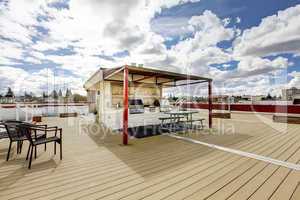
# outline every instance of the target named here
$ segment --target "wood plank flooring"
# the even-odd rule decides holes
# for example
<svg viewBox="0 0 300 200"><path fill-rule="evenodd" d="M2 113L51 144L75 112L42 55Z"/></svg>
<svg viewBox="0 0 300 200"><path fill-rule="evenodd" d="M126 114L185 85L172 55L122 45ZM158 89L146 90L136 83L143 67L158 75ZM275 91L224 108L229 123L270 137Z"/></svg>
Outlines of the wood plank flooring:
<svg viewBox="0 0 300 200"><path fill-rule="evenodd" d="M42 147L38 150L38 158L33 162L31 171L27 169L27 162L25 162L27 144L24 144L22 155L17 155L15 146L10 161L6 162L5 158L8 146L8 140L0 140L0 199L133 199L198 199L216 199L245 200L243 199L278 200L286 199L295 200L300 199L300 172L261 161L217 150L207 147L164 136L157 136L141 139L131 139L129 146L122 146L120 135L99 128L99 127L87 124L81 117L61 119L57 118L47 118L43 121L50 125L57 125L63 128L63 160L59 161L59 155L53 156L53 145L48 145L45 153ZM214 119L215 128L213 132L209 134L205 131L181 135L205 142L253 153L293 163L300 164L300 125L271 124L269 116L257 116L250 114L234 113L232 119L226 120ZM234 126L234 133L230 128Z"/></svg>

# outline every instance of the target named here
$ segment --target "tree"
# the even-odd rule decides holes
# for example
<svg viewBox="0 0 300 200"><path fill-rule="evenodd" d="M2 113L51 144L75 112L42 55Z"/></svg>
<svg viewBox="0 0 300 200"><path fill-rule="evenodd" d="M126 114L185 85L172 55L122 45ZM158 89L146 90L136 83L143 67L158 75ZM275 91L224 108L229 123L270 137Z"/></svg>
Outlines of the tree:
<svg viewBox="0 0 300 200"><path fill-rule="evenodd" d="M63 96L61 88L58 93L58 96L61 97Z"/></svg>
<svg viewBox="0 0 300 200"><path fill-rule="evenodd" d="M32 95L27 93L25 90L24 95L24 100L27 101L31 101L32 99Z"/></svg>
<svg viewBox="0 0 300 200"><path fill-rule="evenodd" d="M24 96L27 100L28 99L32 98L32 93L28 94L25 90Z"/></svg>
<svg viewBox="0 0 300 200"><path fill-rule="evenodd" d="M87 97L79 94L74 94L73 97L73 99L75 103L82 102L86 102L87 101Z"/></svg>
<svg viewBox="0 0 300 200"><path fill-rule="evenodd" d="M14 96L14 94L10 87L9 87L7 92L5 96L6 97L8 97L13 98Z"/></svg>
<svg viewBox="0 0 300 200"><path fill-rule="evenodd" d="M47 98L49 96L45 93L47 92L43 92L43 96L42 94L43 98Z"/></svg>
<svg viewBox="0 0 300 200"><path fill-rule="evenodd" d="M58 94L56 90L53 90L52 95L51 93L52 98L57 99L58 99Z"/></svg>
<svg viewBox="0 0 300 200"><path fill-rule="evenodd" d="M269 92L266 98L266 100L272 100L272 97L270 93Z"/></svg>
<svg viewBox="0 0 300 200"><path fill-rule="evenodd" d="M67 98L72 96L72 94L71 89L69 89L67 88L65 97L67 97Z"/></svg>

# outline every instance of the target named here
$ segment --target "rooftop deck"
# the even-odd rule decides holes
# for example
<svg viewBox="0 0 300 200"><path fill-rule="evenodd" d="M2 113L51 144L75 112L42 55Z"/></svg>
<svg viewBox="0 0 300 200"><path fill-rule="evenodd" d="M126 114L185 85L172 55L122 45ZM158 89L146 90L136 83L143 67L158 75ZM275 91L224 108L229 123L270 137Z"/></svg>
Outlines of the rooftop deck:
<svg viewBox="0 0 300 200"><path fill-rule="evenodd" d="M296 200L300 199L300 171L294 170L269 163L196 144L176 139L166 136L157 136L141 139L131 139L129 147L120 145L121 137L90 126L89 132L85 121L78 118L59 119L55 118L47 118L46 123L63 127L64 132L63 160L59 161L59 156L53 156L52 144L44 153L42 146L38 152L38 159L33 161L32 169L28 170L25 161L27 146L23 147L22 155L14 155L10 161L5 161L8 143L5 139L0 141L0 199L155 199L228 199L232 200L255 199L289 199ZM182 136L205 142L253 153L292 163L298 164L300 159L300 125L274 124L269 115L233 114L233 118L229 120L214 120L214 131L210 135L205 131L195 133L183 134ZM97 134L90 133L94 129ZM207 116L204 112L203 116Z"/></svg>

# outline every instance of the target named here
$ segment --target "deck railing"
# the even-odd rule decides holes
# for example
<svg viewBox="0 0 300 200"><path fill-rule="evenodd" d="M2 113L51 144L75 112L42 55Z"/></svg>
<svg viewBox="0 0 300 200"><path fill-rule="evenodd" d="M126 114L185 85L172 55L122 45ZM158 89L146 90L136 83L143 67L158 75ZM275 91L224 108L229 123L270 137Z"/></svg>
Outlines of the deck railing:
<svg viewBox="0 0 300 200"><path fill-rule="evenodd" d="M230 104L230 110L232 111L236 111L255 112L276 113L285 113L296 114L300 114L300 105L268 105L248 104ZM208 109L208 104L206 103L185 103L183 106L191 108L206 109ZM213 105L213 110L229 110L229 104L215 103Z"/></svg>
<svg viewBox="0 0 300 200"><path fill-rule="evenodd" d="M31 120L33 116L59 116L60 113L69 113L88 114L88 105L86 104L73 104L75 103L69 104L27 104L17 103L15 104L0 104L0 120L22 120L29 121Z"/></svg>

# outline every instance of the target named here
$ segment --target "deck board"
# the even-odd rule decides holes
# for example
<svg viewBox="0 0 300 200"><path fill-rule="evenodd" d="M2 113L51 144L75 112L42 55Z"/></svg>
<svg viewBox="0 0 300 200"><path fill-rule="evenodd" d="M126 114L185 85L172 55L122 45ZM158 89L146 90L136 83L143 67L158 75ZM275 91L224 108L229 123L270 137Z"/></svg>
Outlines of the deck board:
<svg viewBox="0 0 300 200"><path fill-rule="evenodd" d="M300 185L298 181L298 184L293 193L290 199L291 200L298 200L300 197Z"/></svg>
<svg viewBox="0 0 300 200"><path fill-rule="evenodd" d="M233 189L234 185L227 183L240 177L238 173L235 178L234 174L234 170L230 173L229 173L221 179L216 179L217 181L216 183L214 182L209 185L205 186L207 187L200 188L198 184L199 182L193 184L193 186L189 186L190 189L186 190L181 190L183 191L179 194L180 193L174 193L172 197L171 195L168 199L177 198L179 199L190 195L192 196L188 197L192 199L198 197L200 198L203 197L203 198L208 197L214 193L209 193L211 190L211 192L215 192L215 188L219 188L219 189L227 185L228 185L228 188ZM261 151L255 151L259 154L262 153L271 154L275 155L276 153L278 155L286 151L286 147L285 149L283 145L281 149L275 144L277 143L273 143L272 149L268 146L262 146L260 150ZM255 166L256 164L260 165L262 167L258 168L253 166L245 171L243 172L247 173L243 176L249 176L249 173L254 173L258 171L262 168L268 165L266 164L268 163L260 162L256 162ZM248 180L244 177L241 178L242 182ZM220 191L221 197L223 197L226 195ZM254 167L256 170L253 171L252 167ZM192 190L192 192L187 192L188 190ZM291 142L288 139L287 142ZM248 165L248 162L246 162L246 165ZM219 196L217 199L220 198ZM228 192L228 190L225 191Z"/></svg>
<svg viewBox="0 0 300 200"><path fill-rule="evenodd" d="M300 176L300 171L290 170L287 177L284 179L279 188L278 188L270 199L272 200L289 199L293 196L292 195L297 188L299 184ZM298 197L300 197L299 195Z"/></svg>
<svg viewBox="0 0 300 200"><path fill-rule="evenodd" d="M227 197L231 196L234 191L238 191L240 195L244 195L243 197L239 196L236 198L239 199L248 198L247 193L250 193L251 189L249 186L252 186L252 190L254 188L258 188L258 187L272 176L280 169L280 167L275 165L264 163L263 167L255 171L251 174L249 170L245 175L240 177L233 182L229 184L225 187L220 190L210 198L208 199L218 199L222 197L229 196ZM284 149L282 154L281 154L279 158L289 161L289 159L291 156L296 154L299 150L299 148L293 146L289 146L288 149ZM248 186L246 189L242 189L241 185L242 186Z"/></svg>
<svg viewBox="0 0 300 200"><path fill-rule="evenodd" d="M47 153L41 147L38 152L38 159L33 161L32 170L27 170L27 164L25 160L27 144L24 145L22 155L15 155L15 146L10 162L5 162L8 141L0 140L0 199L124 199L219 199L273 199L300 199L299 183L300 179L300 172L268 163L176 139L165 136L157 136L140 139L131 139L129 147L120 145L121 139L120 135L100 131L95 134L84 134L81 129L87 128L87 124L79 117L63 119L52 118L44 119L50 125L57 125L64 128L64 144L63 161L53 154L53 145L47 146ZM300 125L274 124L269 115L261 116L246 114L233 114L231 120L214 119L215 129L217 133L205 134L205 131L181 135L201 141L257 154L293 163L299 163L300 157ZM219 130L231 126L235 126L235 134L231 135ZM217 126L220 122L225 126Z"/></svg>

